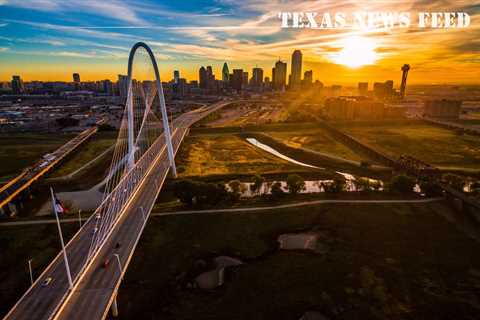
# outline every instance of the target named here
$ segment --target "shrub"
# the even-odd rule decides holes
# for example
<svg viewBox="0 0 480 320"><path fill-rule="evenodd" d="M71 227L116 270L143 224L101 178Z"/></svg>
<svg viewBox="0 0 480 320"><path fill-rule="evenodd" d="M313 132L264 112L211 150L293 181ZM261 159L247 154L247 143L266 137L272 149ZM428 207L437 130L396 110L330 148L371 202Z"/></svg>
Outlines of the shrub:
<svg viewBox="0 0 480 320"><path fill-rule="evenodd" d="M413 189L415 185L416 181L415 179L409 176L401 174L401 175L394 176L391 181L389 186L391 191L404 193L413 192Z"/></svg>
<svg viewBox="0 0 480 320"><path fill-rule="evenodd" d="M287 180L287 187L290 194L296 194L300 192L301 191L305 190L305 183L304 179L301 176L294 174L290 175L288 175Z"/></svg>
<svg viewBox="0 0 480 320"><path fill-rule="evenodd" d="M271 194L273 198L279 198L283 196L284 195L284 191L283 190L280 182L274 182L271 188Z"/></svg>
<svg viewBox="0 0 480 320"><path fill-rule="evenodd" d="M253 193L255 193L259 192L262 185L265 181L265 177L264 179L261 175L255 175L253 178L253 183L250 188Z"/></svg>

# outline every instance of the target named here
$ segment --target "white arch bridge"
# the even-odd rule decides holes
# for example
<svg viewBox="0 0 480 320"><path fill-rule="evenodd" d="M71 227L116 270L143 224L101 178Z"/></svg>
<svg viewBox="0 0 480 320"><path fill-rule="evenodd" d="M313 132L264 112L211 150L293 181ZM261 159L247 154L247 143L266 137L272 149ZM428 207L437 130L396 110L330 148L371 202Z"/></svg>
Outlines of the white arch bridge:
<svg viewBox="0 0 480 320"><path fill-rule="evenodd" d="M4 319L102 319L106 317L110 306L116 312L116 294L146 223L152 208L169 170L176 175L174 156L191 125L230 102L221 102L182 114L169 124L157 65L153 53L145 43L139 42L131 49L128 65L128 95L106 184L102 202L94 213L66 245L66 253L70 269L72 282L69 282L62 253L59 253L10 311ZM149 59L154 76L153 81L136 79L133 68L135 58L139 50L144 52ZM101 268L106 259L111 260L109 268ZM52 278L50 285L43 287L42 283L48 278Z"/></svg>

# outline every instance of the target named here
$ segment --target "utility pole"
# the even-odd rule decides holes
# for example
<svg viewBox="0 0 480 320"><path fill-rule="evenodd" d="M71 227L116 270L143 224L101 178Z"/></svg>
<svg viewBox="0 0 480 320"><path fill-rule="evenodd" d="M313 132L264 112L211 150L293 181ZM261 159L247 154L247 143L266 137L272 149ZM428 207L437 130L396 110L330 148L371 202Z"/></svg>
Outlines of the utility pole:
<svg viewBox="0 0 480 320"><path fill-rule="evenodd" d="M31 263L32 259L29 259L28 261L29 271L31 283L32 286L33 284L33 277Z"/></svg>
<svg viewBox="0 0 480 320"><path fill-rule="evenodd" d="M121 262L119 256L119 254L115 253L114 256L116 257L118 264L120 275L122 275L122 267Z"/></svg>
<svg viewBox="0 0 480 320"><path fill-rule="evenodd" d="M80 229L82 226L81 211L82 210L78 210L79 225Z"/></svg>
<svg viewBox="0 0 480 320"><path fill-rule="evenodd" d="M53 188L50 188L52 201L52 204L56 219L61 244L67 275L69 283L69 289L73 289L73 284L71 275L67 256L66 252L60 223L57 211L55 204L55 198L53 190Z"/></svg>

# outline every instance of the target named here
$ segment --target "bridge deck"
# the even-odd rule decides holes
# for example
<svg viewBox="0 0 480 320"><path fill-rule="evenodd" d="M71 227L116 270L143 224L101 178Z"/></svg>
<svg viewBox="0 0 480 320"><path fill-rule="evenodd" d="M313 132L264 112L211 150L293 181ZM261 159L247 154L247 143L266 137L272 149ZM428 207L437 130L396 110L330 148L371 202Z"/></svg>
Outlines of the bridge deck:
<svg viewBox="0 0 480 320"><path fill-rule="evenodd" d="M74 290L68 290L68 283L64 263L60 252L56 257L7 315L4 319L50 319L54 318L65 319L99 319L105 317L114 295L120 284L121 276L118 264L113 254L118 253L125 272L157 196L169 169L169 163L164 146L151 168L124 211L104 245L86 268L85 266L96 218L92 216L66 246L67 254L74 283ZM190 125L228 104L228 101L213 105L202 112L189 112L174 120L173 127L172 141L175 151L177 151ZM47 287L42 287L42 282L48 277L52 277L52 281ZM106 259L111 260L107 268L100 268ZM139 207L144 207L145 221L141 211ZM120 248L114 249L117 242L121 243Z"/></svg>

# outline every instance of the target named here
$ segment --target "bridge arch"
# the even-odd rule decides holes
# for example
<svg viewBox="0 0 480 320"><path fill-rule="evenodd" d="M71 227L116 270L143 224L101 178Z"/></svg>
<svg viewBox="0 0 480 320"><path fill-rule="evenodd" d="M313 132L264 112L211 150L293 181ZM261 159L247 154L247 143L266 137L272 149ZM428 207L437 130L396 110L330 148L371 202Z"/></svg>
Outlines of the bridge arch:
<svg viewBox="0 0 480 320"><path fill-rule="evenodd" d="M128 141L129 159L128 163L131 168L134 164L135 142L133 123L134 119L133 101L132 75L133 77L133 63L137 49L141 48L145 49L148 54L154 70L156 90L159 100L165 139L170 166L173 176L176 176L176 168L174 158L174 153L171 138L170 126L169 124L164 95L158 67L154 54L150 47L145 42L136 42L130 51L128 62L128 74L127 78L128 88L128 92L126 105L127 109L128 137Z"/></svg>

